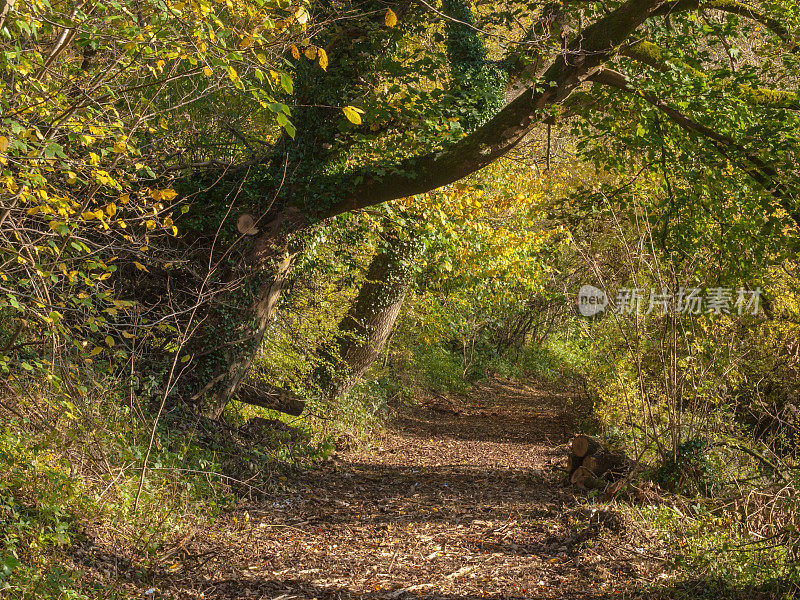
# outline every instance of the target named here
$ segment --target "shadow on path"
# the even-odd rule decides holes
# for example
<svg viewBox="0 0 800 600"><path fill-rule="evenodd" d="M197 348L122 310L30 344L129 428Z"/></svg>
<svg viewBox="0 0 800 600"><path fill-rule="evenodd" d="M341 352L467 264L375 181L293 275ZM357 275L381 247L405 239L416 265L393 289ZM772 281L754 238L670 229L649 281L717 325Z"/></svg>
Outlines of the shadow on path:
<svg viewBox="0 0 800 600"><path fill-rule="evenodd" d="M500 600L514 598L580 598L584 599L720 597L740 600L779 597L766 590L736 590L711 581L675 585L654 535L617 517L607 522L593 517L608 507L593 505L560 484L563 475L558 464L566 454L565 443L588 408L579 390L532 383L518 384L496 380L475 389L466 400L439 398L399 416L371 452L347 452L286 484L291 486L267 500L246 505L221 517L212 530L198 535L176 559L176 568L155 578L165 594L172 598L305 600L362 598L373 600Z"/></svg>

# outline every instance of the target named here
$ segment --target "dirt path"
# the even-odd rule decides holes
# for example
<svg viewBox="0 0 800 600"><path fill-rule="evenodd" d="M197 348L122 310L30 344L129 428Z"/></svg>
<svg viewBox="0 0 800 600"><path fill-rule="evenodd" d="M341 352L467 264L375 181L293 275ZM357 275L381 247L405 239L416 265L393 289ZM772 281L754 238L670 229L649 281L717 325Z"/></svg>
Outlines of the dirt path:
<svg viewBox="0 0 800 600"><path fill-rule="evenodd" d="M397 420L370 453L346 453L292 482L292 490L261 503L247 506L217 522L216 528L190 547L163 591L176 598L267 598L275 600L361 598L388 600L479 598L621 598L657 579L662 561L648 555L647 541L615 513L594 512L585 499L560 486L556 464L564 457L564 444L572 430L573 405L580 402L579 391L495 381L473 391L473 400L457 404L442 399Z"/></svg>

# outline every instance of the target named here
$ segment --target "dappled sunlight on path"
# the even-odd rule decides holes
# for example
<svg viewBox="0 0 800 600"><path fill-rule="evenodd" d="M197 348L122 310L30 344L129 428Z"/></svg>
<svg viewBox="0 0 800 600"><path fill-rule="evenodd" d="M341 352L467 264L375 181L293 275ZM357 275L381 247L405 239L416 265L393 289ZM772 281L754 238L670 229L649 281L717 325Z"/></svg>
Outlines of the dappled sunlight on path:
<svg viewBox="0 0 800 600"><path fill-rule="evenodd" d="M259 503L250 503L220 520L213 531L196 537L173 572L164 576L163 592L179 598L269 598L273 600L363 598L378 600L413 600L417 598L448 600L523 598L596 598L653 597L651 584L659 584L662 596L670 597L663 557L654 554L652 537L617 518L609 525L573 491L560 485L559 465L583 400L579 390L494 381L475 389L469 399L434 399L398 417L371 451L346 453L293 481L291 489Z"/></svg>

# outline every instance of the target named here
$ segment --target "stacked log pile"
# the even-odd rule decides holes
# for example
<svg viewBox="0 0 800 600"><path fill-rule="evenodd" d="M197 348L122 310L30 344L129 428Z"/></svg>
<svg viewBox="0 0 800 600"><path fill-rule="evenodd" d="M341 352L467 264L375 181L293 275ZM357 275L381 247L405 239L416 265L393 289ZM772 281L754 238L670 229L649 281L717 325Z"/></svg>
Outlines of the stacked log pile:
<svg viewBox="0 0 800 600"><path fill-rule="evenodd" d="M567 462L567 479L571 484L584 489L605 489L609 482L616 481L625 475L631 467L631 461L625 455L613 452L608 449L597 439L584 434L578 434L572 440L571 447Z"/></svg>

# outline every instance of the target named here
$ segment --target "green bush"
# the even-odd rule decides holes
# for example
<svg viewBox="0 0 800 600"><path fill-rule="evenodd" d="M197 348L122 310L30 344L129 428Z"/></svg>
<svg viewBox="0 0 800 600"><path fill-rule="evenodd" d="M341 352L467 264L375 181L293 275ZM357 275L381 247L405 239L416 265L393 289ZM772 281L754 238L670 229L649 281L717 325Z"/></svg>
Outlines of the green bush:
<svg viewBox="0 0 800 600"><path fill-rule="evenodd" d="M708 444L703 440L694 438L681 442L676 454L661 465L653 474L653 480L667 490L690 496L701 495L710 496L719 488L719 472L708 453Z"/></svg>

